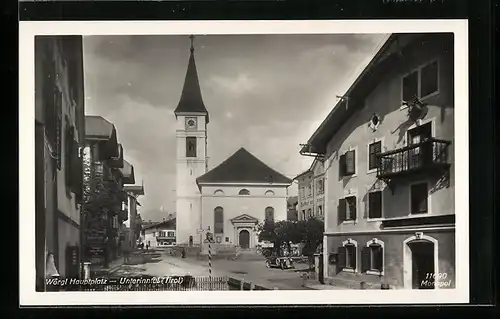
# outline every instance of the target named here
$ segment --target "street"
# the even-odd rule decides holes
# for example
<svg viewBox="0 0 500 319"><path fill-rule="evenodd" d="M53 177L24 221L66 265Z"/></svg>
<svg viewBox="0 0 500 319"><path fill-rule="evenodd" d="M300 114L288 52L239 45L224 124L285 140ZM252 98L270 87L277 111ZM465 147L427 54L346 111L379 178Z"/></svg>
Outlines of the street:
<svg viewBox="0 0 500 319"><path fill-rule="evenodd" d="M212 260L212 276L225 276L248 282L268 288L275 288L289 290L305 289L302 286L303 281L298 270L307 268L307 264L297 264L295 269L285 270L270 268L266 268L264 258L262 261L234 260L219 260ZM208 262L204 260L199 260L195 258L187 258L175 257L162 253L161 260L150 262L145 264L133 265L123 265L113 272L113 275L120 276L134 276L139 275L162 276L188 275L197 276L209 276Z"/></svg>

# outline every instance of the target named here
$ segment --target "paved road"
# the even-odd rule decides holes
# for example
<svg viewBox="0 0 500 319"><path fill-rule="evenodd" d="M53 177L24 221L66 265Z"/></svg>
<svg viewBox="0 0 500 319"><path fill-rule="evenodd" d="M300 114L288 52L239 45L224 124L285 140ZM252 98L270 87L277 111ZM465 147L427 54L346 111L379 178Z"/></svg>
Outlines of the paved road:
<svg viewBox="0 0 500 319"><path fill-rule="evenodd" d="M300 277L300 273L293 270L269 269L265 267L264 261L243 261L221 260L212 260L212 276L227 276L261 285L265 287L291 290L304 289L302 286L303 281ZM167 276L172 275L182 275L189 274L193 276L206 276L209 274L208 269L208 264L206 261L189 258L183 259L179 257L174 257L163 254L161 261L139 265L124 265L112 274L120 276L135 275ZM306 267L298 263L297 268Z"/></svg>

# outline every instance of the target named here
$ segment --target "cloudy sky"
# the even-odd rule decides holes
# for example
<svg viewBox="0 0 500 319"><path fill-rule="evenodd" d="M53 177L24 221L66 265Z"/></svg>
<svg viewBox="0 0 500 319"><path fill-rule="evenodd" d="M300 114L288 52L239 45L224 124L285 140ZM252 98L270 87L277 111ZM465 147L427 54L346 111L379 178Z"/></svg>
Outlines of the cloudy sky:
<svg viewBox="0 0 500 319"><path fill-rule="evenodd" d="M203 98L210 115L208 142L209 169L215 167L239 148L244 147L267 164L288 177L293 177L308 168L312 158L299 156L299 144L306 141L337 102L336 95L342 95L366 65L385 39L386 35L371 35L202 35L195 37L195 56ZM188 36L121 36L89 36L84 38L86 109L87 115L100 115L116 125L119 142L123 143L125 158L134 165L137 183L144 181L146 195L141 198L143 219L158 220L175 210L175 118L173 111L179 101L189 56L190 41ZM289 190L290 195L296 194L296 185ZM160 207L166 212L161 214Z"/></svg>

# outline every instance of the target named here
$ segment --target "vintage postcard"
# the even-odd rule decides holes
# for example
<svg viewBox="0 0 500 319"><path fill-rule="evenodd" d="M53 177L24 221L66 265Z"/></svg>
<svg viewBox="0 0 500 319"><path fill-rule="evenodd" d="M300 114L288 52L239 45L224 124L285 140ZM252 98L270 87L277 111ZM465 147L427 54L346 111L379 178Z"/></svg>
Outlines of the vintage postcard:
<svg viewBox="0 0 500 319"><path fill-rule="evenodd" d="M469 302L468 167L468 36L466 20L342 21L24 22L20 22L20 234L35 236L20 238L20 305L53 305L328 304L440 304Z"/></svg>

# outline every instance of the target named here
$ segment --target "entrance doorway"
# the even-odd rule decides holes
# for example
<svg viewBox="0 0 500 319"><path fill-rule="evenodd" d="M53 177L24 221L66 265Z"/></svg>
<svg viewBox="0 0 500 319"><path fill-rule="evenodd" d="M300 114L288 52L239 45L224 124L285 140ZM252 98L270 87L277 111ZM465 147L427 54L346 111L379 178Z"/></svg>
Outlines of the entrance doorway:
<svg viewBox="0 0 500 319"><path fill-rule="evenodd" d="M412 289L435 289L435 284L434 286L435 281L434 274L435 270L434 249L434 243L425 240L419 241L421 240L408 243L409 248L411 249L412 267Z"/></svg>
<svg viewBox="0 0 500 319"><path fill-rule="evenodd" d="M250 234L248 230L241 230L239 234L239 244L242 249L248 249L250 244Z"/></svg>
<svg viewBox="0 0 500 319"><path fill-rule="evenodd" d="M422 143L432 137L432 121L412 129L408 131L408 145L415 145L420 144L420 146L410 150L409 163L409 169L420 168L424 166L429 164L432 159L432 151L433 151L431 143Z"/></svg>

